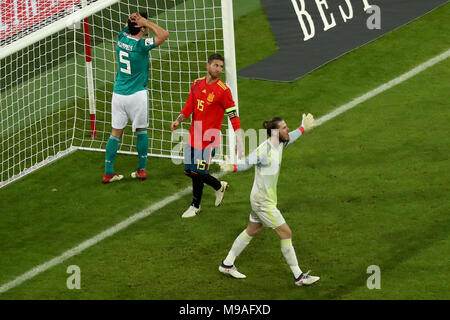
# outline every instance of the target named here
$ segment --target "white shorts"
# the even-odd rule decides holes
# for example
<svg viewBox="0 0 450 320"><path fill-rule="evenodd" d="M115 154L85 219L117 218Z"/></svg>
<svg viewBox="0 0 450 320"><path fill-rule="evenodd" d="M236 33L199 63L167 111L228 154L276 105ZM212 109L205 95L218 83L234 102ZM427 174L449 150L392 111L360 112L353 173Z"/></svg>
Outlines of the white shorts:
<svg viewBox="0 0 450 320"><path fill-rule="evenodd" d="M270 228L275 229L285 223L285 220L281 213L275 206L271 207L267 206L261 206L251 202L252 210L249 217L249 221L257 223L261 223L265 226Z"/></svg>
<svg viewBox="0 0 450 320"><path fill-rule="evenodd" d="M135 132L137 128L148 128L149 124L148 113L149 113L148 100L148 90L142 90L130 95L124 95L113 93L112 100L112 128L117 129L124 129L128 123L128 119L132 121L132 131Z"/></svg>

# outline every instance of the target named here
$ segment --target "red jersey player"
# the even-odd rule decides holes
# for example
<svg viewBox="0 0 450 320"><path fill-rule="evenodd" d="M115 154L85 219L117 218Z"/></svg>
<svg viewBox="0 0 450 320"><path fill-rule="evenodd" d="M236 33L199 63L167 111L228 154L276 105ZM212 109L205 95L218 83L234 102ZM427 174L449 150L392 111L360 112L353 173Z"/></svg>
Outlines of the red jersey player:
<svg viewBox="0 0 450 320"><path fill-rule="evenodd" d="M237 143L239 156L243 156L242 131L236 107L232 97L231 91L219 78L224 66L224 58L218 54L213 54L208 59L207 66L207 75L202 78L194 80L186 103L177 119L172 123L171 127L172 131L177 127L192 114L192 119L188 143L185 147L184 158L184 173L192 179L193 185L193 200L190 207L183 213L182 218L194 217L200 210L200 206L204 183L210 185L216 192L216 198L215 205L219 206L223 199L224 193L228 186L227 181L219 181L209 173L209 165L211 160L215 153L216 148L220 146L221 129L222 125L223 117L226 112L230 119L238 141Z"/></svg>

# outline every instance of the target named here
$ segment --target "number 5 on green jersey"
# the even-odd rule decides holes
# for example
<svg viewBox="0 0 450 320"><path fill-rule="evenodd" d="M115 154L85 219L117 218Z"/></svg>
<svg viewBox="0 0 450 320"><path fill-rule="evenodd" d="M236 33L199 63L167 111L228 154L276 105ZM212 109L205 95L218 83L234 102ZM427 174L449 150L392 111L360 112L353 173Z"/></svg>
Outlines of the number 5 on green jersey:
<svg viewBox="0 0 450 320"><path fill-rule="evenodd" d="M120 71L127 74L131 74L131 67L129 59L128 61L129 55L129 53L121 50L119 53L120 64L121 63L122 63L126 65L126 68L120 68Z"/></svg>

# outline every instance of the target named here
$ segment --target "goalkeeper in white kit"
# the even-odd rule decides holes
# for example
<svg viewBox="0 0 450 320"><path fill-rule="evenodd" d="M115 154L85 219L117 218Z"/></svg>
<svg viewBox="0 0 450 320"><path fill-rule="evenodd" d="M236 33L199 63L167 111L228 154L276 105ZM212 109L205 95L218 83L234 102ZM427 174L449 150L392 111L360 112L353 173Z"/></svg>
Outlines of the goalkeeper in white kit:
<svg viewBox="0 0 450 320"><path fill-rule="evenodd" d="M235 278L245 278L246 276L238 271L234 264L235 260L250 242L255 235L265 226L270 227L276 231L280 238L281 251L293 273L296 285L300 286L312 284L321 278L309 275L309 271L305 273L300 269L292 242L292 233L281 213L277 208L277 183L281 164L283 149L290 145L314 125L314 117L310 114L303 114L302 125L291 133L286 123L282 118L276 117L268 121L264 121L263 126L267 131L269 138L265 141L246 158L244 163L232 164L225 162L220 164L221 170L227 172L243 171L255 166L255 175L254 182L250 197L252 211L251 211L247 228L237 236L228 254L219 267L219 271Z"/></svg>

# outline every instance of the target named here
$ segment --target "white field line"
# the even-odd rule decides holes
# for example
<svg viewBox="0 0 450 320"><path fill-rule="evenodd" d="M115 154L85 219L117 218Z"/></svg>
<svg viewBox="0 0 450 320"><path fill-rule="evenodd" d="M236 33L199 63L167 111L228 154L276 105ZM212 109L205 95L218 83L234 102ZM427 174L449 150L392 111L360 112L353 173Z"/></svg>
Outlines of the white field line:
<svg viewBox="0 0 450 320"><path fill-rule="evenodd" d="M169 196L156 203L97 235L83 242L77 246L46 262L33 268L10 282L3 284L0 288L0 294L20 285L24 282L51 268L80 253L86 249L126 228L130 225L150 215L154 212L190 193L192 188L188 187ZM450 48L448 50L396 78L337 108L331 112L321 117L315 121L315 126L319 126L327 121L332 119L350 109L387 90L403 82L443 60L450 56ZM219 178L225 174L220 173L216 176Z"/></svg>
<svg viewBox="0 0 450 320"><path fill-rule="evenodd" d="M47 270L80 253L86 249L124 229L130 225L146 217L172 202L177 200L191 192L192 187L188 187L164 199L137 213L123 221L97 235L85 241L73 248L65 252L59 256L33 268L12 281L5 284L0 287L0 293L6 292L10 289L15 287L26 281Z"/></svg>
<svg viewBox="0 0 450 320"><path fill-rule="evenodd" d="M343 105L337 108L328 114L323 116L315 121L315 126L318 126L331 119L332 119L359 104L364 102L373 97L403 82L434 65L444 60L450 56L450 49L446 49L448 50L439 55L434 57L418 66L386 83Z"/></svg>

